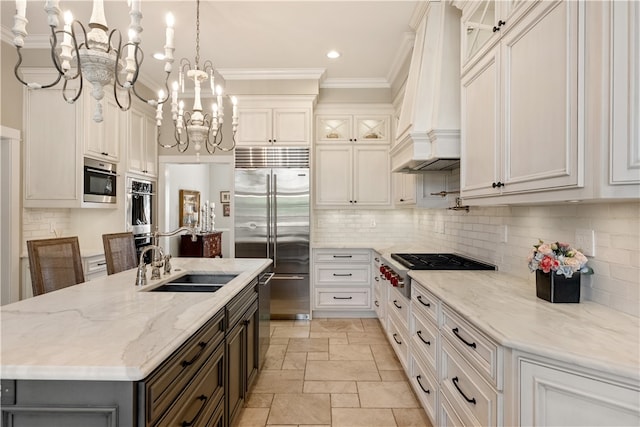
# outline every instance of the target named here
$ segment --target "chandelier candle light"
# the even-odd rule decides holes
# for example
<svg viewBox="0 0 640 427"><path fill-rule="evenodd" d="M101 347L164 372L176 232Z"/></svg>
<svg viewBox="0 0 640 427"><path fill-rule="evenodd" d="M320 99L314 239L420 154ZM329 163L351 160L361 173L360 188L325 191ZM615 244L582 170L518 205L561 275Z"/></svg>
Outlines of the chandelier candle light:
<svg viewBox="0 0 640 427"><path fill-rule="evenodd" d="M120 109L126 111L131 107L131 93L144 102L154 106L164 103L168 97L168 79L172 69L174 47L173 42L173 16L167 17L167 25L165 49L165 86L167 90L167 97L161 97L157 100L146 100L135 90L144 56L140 47L141 19L141 0L129 0L131 19L128 32L128 42L123 44L122 36L119 30L115 29L110 32L105 17L103 0L93 0L93 7L87 31L84 25L74 18L69 10L64 13L64 29L58 29L60 12L59 0L47 0L44 9L48 16L48 24L51 30L50 39L52 61L58 74L54 81L45 84L23 81L18 71L23 61L21 49L24 45L24 39L27 35L26 0L16 0L16 11L13 30L14 42L18 55L18 59L14 72L17 79L31 89L41 89L56 86L64 77L63 98L69 103L74 103L81 95L85 78L93 85L91 95L96 101L96 107L93 117L94 122L103 122L101 99L103 100L105 86L112 85L115 99ZM77 81L73 88L67 85L73 81Z"/></svg>
<svg viewBox="0 0 640 427"><path fill-rule="evenodd" d="M178 81L173 81L171 95L171 114L174 127L174 143L164 145L160 141L160 129L162 122L162 105L158 106L156 117L159 145L165 148L177 147L180 152L185 152L192 141L198 158L203 144L209 154L213 154L215 150L230 151L235 148L235 136L238 124L238 110L236 97L231 97L232 107L232 143L228 146L222 146L223 138L222 130L224 119L223 91L220 85L215 86L213 63L207 59L201 67L200 62L200 1L197 0L196 17L196 50L195 61L194 65L187 59L182 57ZM194 82L194 98L193 111L184 111L184 101L178 99L178 90L184 93L185 75ZM209 79L211 94L215 101L212 105L211 114L203 112L201 97L202 83ZM159 93L159 99L164 98L164 93Z"/></svg>

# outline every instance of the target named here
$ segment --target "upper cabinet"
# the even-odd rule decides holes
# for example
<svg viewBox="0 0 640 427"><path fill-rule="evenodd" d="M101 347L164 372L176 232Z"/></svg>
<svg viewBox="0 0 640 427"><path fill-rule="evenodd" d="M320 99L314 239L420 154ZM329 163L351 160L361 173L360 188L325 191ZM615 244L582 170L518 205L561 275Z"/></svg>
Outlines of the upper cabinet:
<svg viewBox="0 0 640 427"><path fill-rule="evenodd" d="M510 25L501 25L495 43L487 42L463 71L461 82L462 122L461 194L467 204L537 203L582 200L637 198L640 180L640 152L638 140L638 48L638 5L632 2L555 1L517 4L511 3ZM468 23L462 18L462 29ZM465 10L464 17L473 16ZM473 2L472 10L479 6Z"/></svg>
<svg viewBox="0 0 640 427"><path fill-rule="evenodd" d="M377 143L389 144L390 140L390 115L369 116L349 115L316 115L316 143L328 142L332 143L343 142L359 142L364 144Z"/></svg>
<svg viewBox="0 0 640 427"><path fill-rule="evenodd" d="M83 186L82 179L83 167L82 158L83 118L83 99L81 98L74 104L64 103L61 85L52 88L35 90L24 88L24 150L23 154L24 168L24 179L23 206L30 208L64 208L81 207ZM23 69L25 80L41 82L54 80L50 70L34 69Z"/></svg>
<svg viewBox="0 0 640 427"><path fill-rule="evenodd" d="M128 122L128 171L151 177L157 176L157 130L154 109L144 104L135 102L129 111Z"/></svg>
<svg viewBox="0 0 640 427"><path fill-rule="evenodd" d="M248 97L238 96L239 101L238 110L239 123L236 138L237 145L242 146L309 146L311 141L311 122L313 97L307 96L268 96L262 97L258 96Z"/></svg>
<svg viewBox="0 0 640 427"><path fill-rule="evenodd" d="M111 92L105 91L105 95L102 101L103 111L103 121L99 123L93 121L94 110L96 101L90 95L90 91L87 91L83 94L85 105L89 106L83 110L85 127L84 132L84 156L101 160L105 160L117 163L120 159L120 144L127 139L126 130L126 115L120 109Z"/></svg>

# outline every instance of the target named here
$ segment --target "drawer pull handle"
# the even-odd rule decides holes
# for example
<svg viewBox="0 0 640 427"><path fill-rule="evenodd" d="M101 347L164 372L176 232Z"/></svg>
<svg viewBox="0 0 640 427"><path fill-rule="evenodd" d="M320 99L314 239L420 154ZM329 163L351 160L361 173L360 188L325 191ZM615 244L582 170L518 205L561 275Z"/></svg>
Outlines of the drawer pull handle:
<svg viewBox="0 0 640 427"><path fill-rule="evenodd" d="M204 395L201 395L196 398L196 401L199 400L203 403L202 404L200 408L194 417L191 421L184 421L181 423L181 427L189 427L193 425L199 417L205 408L208 397Z"/></svg>
<svg viewBox="0 0 640 427"><path fill-rule="evenodd" d="M460 334L459 336L459 331L457 327L455 328L453 328L452 331L456 336L457 337L468 346L474 348L476 348L476 343L474 342L470 343L464 339Z"/></svg>
<svg viewBox="0 0 640 427"><path fill-rule="evenodd" d="M182 360L181 365L184 369L188 366L189 366L199 359L199 358L202 354L207 344L206 342L199 342L198 345L201 348L191 361Z"/></svg>
<svg viewBox="0 0 640 427"><path fill-rule="evenodd" d="M402 342L397 339L397 333L395 333L392 335L394 340L397 344L402 345Z"/></svg>
<svg viewBox="0 0 640 427"><path fill-rule="evenodd" d="M464 397L466 401L475 405L477 403L476 402L475 398L469 399L463 392L458 385L458 381L459 381L458 377L454 377L452 380L452 382L460 394Z"/></svg>
<svg viewBox="0 0 640 427"><path fill-rule="evenodd" d="M422 336L422 331L421 330L417 331L417 333L418 336L425 344L431 346L430 341L426 341Z"/></svg>
<svg viewBox="0 0 640 427"><path fill-rule="evenodd" d="M334 296L333 299L338 300L350 300L354 297L351 296L347 297L338 297Z"/></svg>
<svg viewBox="0 0 640 427"><path fill-rule="evenodd" d="M352 258L352 255L333 255L333 258Z"/></svg>
<svg viewBox="0 0 640 427"><path fill-rule="evenodd" d="M431 305L430 303L426 303L422 301L422 297L423 296L419 295L418 294L417 299L423 306L430 307Z"/></svg>
<svg viewBox="0 0 640 427"><path fill-rule="evenodd" d="M104 262L100 262L95 265L99 266L103 266L106 265L106 261Z"/></svg>
<svg viewBox="0 0 640 427"><path fill-rule="evenodd" d="M420 380L421 379L421 375L419 375L415 377L420 387L425 393L430 394L430 390L429 389L425 389Z"/></svg>
<svg viewBox="0 0 640 427"><path fill-rule="evenodd" d="M337 273L333 273L333 276L336 277L350 277L354 274L350 273L341 274Z"/></svg>
<svg viewBox="0 0 640 427"><path fill-rule="evenodd" d="M394 307L395 305L398 309L402 309L402 306L397 305L397 300L395 300L393 301Z"/></svg>

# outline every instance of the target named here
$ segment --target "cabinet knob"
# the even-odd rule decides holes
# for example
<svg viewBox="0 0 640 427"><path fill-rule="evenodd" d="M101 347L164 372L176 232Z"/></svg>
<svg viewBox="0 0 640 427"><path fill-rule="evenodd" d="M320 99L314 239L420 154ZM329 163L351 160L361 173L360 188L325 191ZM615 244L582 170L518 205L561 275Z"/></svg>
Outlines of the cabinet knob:
<svg viewBox="0 0 640 427"><path fill-rule="evenodd" d="M404 202L406 200L402 198L401 197L399 201L402 202Z"/></svg>
<svg viewBox="0 0 640 427"><path fill-rule="evenodd" d="M500 28L496 26L495 25L492 29L493 34L494 33L500 30Z"/></svg>
<svg viewBox="0 0 640 427"><path fill-rule="evenodd" d="M498 25L498 27L500 27L506 24L506 22L502 20L499 20Z"/></svg>
<svg viewBox="0 0 640 427"><path fill-rule="evenodd" d="M492 182L492 187L495 188L499 188L504 186L504 183L500 182L494 182L493 184Z"/></svg>

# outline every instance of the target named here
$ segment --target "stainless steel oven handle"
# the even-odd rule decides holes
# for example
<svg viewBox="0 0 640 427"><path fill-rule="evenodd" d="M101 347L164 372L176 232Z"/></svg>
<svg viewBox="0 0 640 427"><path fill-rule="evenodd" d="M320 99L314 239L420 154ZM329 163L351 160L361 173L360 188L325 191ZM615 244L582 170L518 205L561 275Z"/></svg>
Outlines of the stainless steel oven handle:
<svg viewBox="0 0 640 427"><path fill-rule="evenodd" d="M86 171L92 172L104 175L113 176L118 176L118 174L114 172L102 170L86 167Z"/></svg>

